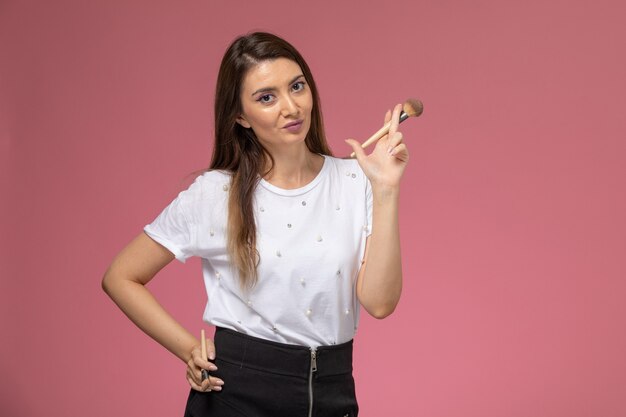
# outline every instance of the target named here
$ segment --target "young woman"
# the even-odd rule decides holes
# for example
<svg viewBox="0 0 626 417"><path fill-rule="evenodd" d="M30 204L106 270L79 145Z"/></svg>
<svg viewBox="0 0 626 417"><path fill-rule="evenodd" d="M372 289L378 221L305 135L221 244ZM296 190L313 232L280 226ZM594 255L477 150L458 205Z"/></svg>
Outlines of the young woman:
<svg viewBox="0 0 626 417"><path fill-rule="evenodd" d="M334 159L326 143L318 93L308 65L294 47L275 35L257 32L237 38L226 51L219 71L215 101L215 144L210 168L180 195L117 256L103 278L103 288L134 323L187 364L187 380L191 387L185 416L356 416L358 411L352 375L352 340L357 326L360 306L377 319L392 314L400 297L402 282L398 221L399 183L409 157L398 128L400 104L384 119L392 122L389 134L380 140L368 156L355 140L346 140L356 154L356 159ZM199 340L174 320L158 303L145 287L156 273L175 258L184 262L189 256L201 256L208 300L203 319L217 328L213 343L209 340L209 358L202 357ZM209 371L211 376L203 380L201 370Z"/></svg>

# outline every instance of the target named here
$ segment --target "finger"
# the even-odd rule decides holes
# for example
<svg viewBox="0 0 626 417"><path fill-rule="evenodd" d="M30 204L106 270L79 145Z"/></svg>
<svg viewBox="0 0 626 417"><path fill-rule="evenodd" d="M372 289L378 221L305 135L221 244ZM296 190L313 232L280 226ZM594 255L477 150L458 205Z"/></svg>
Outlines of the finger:
<svg viewBox="0 0 626 417"><path fill-rule="evenodd" d="M204 392L205 390L202 386L197 384L188 374L186 378L191 388L197 391Z"/></svg>
<svg viewBox="0 0 626 417"><path fill-rule="evenodd" d="M202 383L202 377L200 373L195 370L197 369L193 368L189 368L188 366L187 371L187 375L188 377L193 379L196 384L199 385Z"/></svg>
<svg viewBox="0 0 626 417"><path fill-rule="evenodd" d="M394 135L389 137L388 146L387 150L389 154L393 154L392 153L393 148L394 148L401 143L402 143L403 138L403 134L400 132L396 132Z"/></svg>
<svg viewBox="0 0 626 417"><path fill-rule="evenodd" d="M366 155L364 150L359 142L353 139L346 139L345 142L353 149L353 153L354 153L356 158L360 163L365 157L366 159Z"/></svg>
<svg viewBox="0 0 626 417"><path fill-rule="evenodd" d="M202 371L205 370L217 370L217 367L209 362L206 362L210 365L208 368L199 366L195 363L193 359L190 359L188 363L187 364L187 368L190 373L194 378L198 384L201 383L202 379Z"/></svg>
<svg viewBox="0 0 626 417"><path fill-rule="evenodd" d="M189 368L187 373L186 378L191 387L196 390L204 392L211 391L221 391L224 384L224 381L219 378L212 376L202 381L195 377L194 373L189 371Z"/></svg>
<svg viewBox="0 0 626 417"><path fill-rule="evenodd" d="M207 353L209 361L210 360L214 360L216 356L215 345L212 339L207 338L206 341Z"/></svg>
<svg viewBox="0 0 626 417"><path fill-rule="evenodd" d="M203 380L203 384L205 383L211 387L211 390L217 391L221 391L224 384L223 380L220 379L216 377L211 376L211 377L204 381Z"/></svg>
<svg viewBox="0 0 626 417"><path fill-rule="evenodd" d="M388 152L390 152L389 138L393 137L398 129L400 113L403 105L399 104L394 107L389 123L389 129L387 134L381 138L377 144L377 147L381 147Z"/></svg>
<svg viewBox="0 0 626 417"><path fill-rule="evenodd" d="M221 391L224 384L223 380L213 376L208 377L210 378L205 379L200 383L194 380L193 379L194 383L198 386L200 390L205 391Z"/></svg>
<svg viewBox="0 0 626 417"><path fill-rule="evenodd" d="M192 369L192 372L197 383L200 383L210 377L210 373L205 369Z"/></svg>
<svg viewBox="0 0 626 417"><path fill-rule="evenodd" d="M395 157L397 159L406 162L408 161L409 157L408 148L407 150L406 144L402 143L393 148L391 155Z"/></svg>
<svg viewBox="0 0 626 417"><path fill-rule="evenodd" d="M215 385L220 386L224 384L223 380L214 376L210 376L207 372L208 378L205 378L203 374L201 369L194 368L187 368L187 372L189 376L193 379L196 384L199 385L205 384L213 386ZM209 380L211 382L205 382Z"/></svg>
<svg viewBox="0 0 626 417"><path fill-rule="evenodd" d="M394 107L393 112L391 118L391 123L389 131L389 137L392 137L398 129L400 114L402 110L402 104L398 104Z"/></svg>
<svg viewBox="0 0 626 417"><path fill-rule="evenodd" d="M201 384L204 379L203 375L203 371L208 373L205 369L197 367L192 361L189 365L188 363L187 370L188 374L192 377L197 384Z"/></svg>
<svg viewBox="0 0 626 417"><path fill-rule="evenodd" d="M199 385L201 386L203 391L211 391L213 390L213 386L210 376L209 378L202 380L201 384Z"/></svg>
<svg viewBox="0 0 626 417"><path fill-rule="evenodd" d="M218 369L217 368L213 363L208 361L199 354L198 355L194 354L192 357L193 364L194 364L196 368L201 369L206 369L210 371L214 371Z"/></svg>
<svg viewBox="0 0 626 417"><path fill-rule="evenodd" d="M199 391L205 392L206 391L210 391L210 386L209 384L205 384L206 381L201 381L194 377L193 372L188 371L186 377L187 380L191 387L196 390Z"/></svg>

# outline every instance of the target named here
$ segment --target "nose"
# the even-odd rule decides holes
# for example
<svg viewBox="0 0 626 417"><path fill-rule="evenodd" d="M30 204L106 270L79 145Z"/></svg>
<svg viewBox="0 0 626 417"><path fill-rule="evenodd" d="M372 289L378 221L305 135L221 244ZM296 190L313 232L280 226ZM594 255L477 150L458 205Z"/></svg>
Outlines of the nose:
<svg viewBox="0 0 626 417"><path fill-rule="evenodd" d="M281 110L283 117L286 117L296 115L298 112L298 106L294 98L289 95L285 97L283 101Z"/></svg>

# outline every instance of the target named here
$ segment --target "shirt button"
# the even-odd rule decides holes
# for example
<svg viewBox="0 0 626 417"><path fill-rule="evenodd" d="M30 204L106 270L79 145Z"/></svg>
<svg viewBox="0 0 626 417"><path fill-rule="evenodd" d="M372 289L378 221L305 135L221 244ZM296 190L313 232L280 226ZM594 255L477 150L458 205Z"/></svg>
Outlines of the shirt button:
<svg viewBox="0 0 626 417"><path fill-rule="evenodd" d="M311 309L307 309L306 311L306 315L309 317L311 316L312 312L312 310Z"/></svg>

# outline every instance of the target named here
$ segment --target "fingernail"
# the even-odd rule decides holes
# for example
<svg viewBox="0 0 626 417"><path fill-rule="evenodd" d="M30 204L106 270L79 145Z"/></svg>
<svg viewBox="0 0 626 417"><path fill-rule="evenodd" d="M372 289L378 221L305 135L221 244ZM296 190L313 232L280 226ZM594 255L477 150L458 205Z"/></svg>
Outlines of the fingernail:
<svg viewBox="0 0 626 417"><path fill-rule="evenodd" d="M391 146L390 145L387 150L387 152L390 156L392 153L393 148Z"/></svg>
<svg viewBox="0 0 626 417"><path fill-rule="evenodd" d="M222 389L222 387L220 386L214 386L213 389L215 391L221 391Z"/></svg>
<svg viewBox="0 0 626 417"><path fill-rule="evenodd" d="M215 383L217 385L224 385L224 382L221 380L216 380Z"/></svg>

